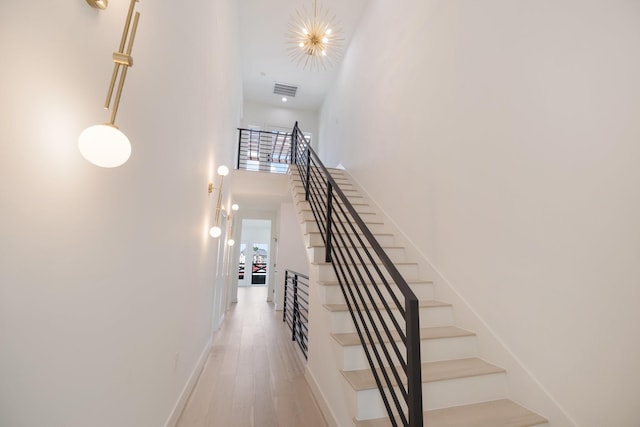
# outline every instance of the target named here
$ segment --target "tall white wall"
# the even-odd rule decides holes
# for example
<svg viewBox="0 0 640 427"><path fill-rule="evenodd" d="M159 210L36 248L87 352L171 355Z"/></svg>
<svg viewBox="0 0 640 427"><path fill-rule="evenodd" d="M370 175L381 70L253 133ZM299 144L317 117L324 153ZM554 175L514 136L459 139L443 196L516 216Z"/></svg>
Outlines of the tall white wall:
<svg viewBox="0 0 640 427"><path fill-rule="evenodd" d="M464 1L408 0L399 4L372 0L345 57L339 77L323 107L320 120L321 154L328 164L343 163L444 278L464 299L574 422L551 423L591 427L640 425L636 401L640 387L640 311L636 308L640 297L640 193L639 189L640 127L640 3L628 1Z"/></svg>
<svg viewBox="0 0 640 427"><path fill-rule="evenodd" d="M242 126L246 127L251 126L259 126L266 130L273 126L289 129L292 129L296 121L298 121L300 129L313 134L313 145L317 147L318 131L318 111L295 110L283 107L279 108L264 104L247 101L245 101L243 108Z"/></svg>
<svg viewBox="0 0 640 427"><path fill-rule="evenodd" d="M76 147L78 134L89 125L107 121L109 115L102 108L113 65L111 54L118 46L128 6L128 1L110 1L106 11L93 10L83 1L66 2L3 0L0 4L0 49L5 57L0 75L0 242L0 425L16 427L126 427L158 427L166 424L212 335L212 314L217 243L207 236L214 207L205 189L219 163L231 164L241 99L237 53L237 4L231 0L190 2L185 5L167 1L141 1L136 8L142 13L133 51L134 65L128 74L116 123L132 139L133 153L128 163L112 171L92 166L81 157Z"/></svg>

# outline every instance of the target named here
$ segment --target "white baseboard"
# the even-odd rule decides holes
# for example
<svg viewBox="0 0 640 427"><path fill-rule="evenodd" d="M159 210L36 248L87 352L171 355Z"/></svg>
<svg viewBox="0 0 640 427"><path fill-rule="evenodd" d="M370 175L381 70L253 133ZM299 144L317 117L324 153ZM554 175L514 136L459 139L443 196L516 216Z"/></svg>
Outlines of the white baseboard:
<svg viewBox="0 0 640 427"><path fill-rule="evenodd" d="M212 339L210 339L205 346L205 347L179 397L164 427L175 427L177 423L200 376L203 369L212 346Z"/></svg>
<svg viewBox="0 0 640 427"><path fill-rule="evenodd" d="M310 387L313 394L328 427L339 427L334 414L327 402L325 397L317 383L313 374L309 371L308 367L305 367L305 378Z"/></svg>

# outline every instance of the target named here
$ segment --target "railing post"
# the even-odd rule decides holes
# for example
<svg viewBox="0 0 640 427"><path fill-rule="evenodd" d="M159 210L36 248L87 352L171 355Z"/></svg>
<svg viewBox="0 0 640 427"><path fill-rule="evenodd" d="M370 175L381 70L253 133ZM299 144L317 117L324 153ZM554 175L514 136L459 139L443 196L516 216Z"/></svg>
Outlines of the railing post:
<svg viewBox="0 0 640 427"><path fill-rule="evenodd" d="M311 164L310 148L311 147L307 146L306 153L307 153L306 166L306 172L305 193L305 200L307 201L309 200L310 184L310 162Z"/></svg>
<svg viewBox="0 0 640 427"><path fill-rule="evenodd" d="M283 314L283 322L286 321L287 300L287 293L289 281L288 274L289 276L289 270L285 270L285 276L284 293Z"/></svg>
<svg viewBox="0 0 640 427"><path fill-rule="evenodd" d="M298 309L298 275L294 273L293 286L293 292L294 290L293 299L293 312L292 337L292 341L296 341L296 324L299 323L298 316L299 316Z"/></svg>
<svg viewBox="0 0 640 427"><path fill-rule="evenodd" d="M294 127L292 131L291 154L291 163L293 164L297 164L297 133L299 132L298 123L296 120Z"/></svg>
<svg viewBox="0 0 640 427"><path fill-rule="evenodd" d="M406 324L407 342L406 346L408 366L407 367L408 389L408 414L409 426L414 427L423 427L423 421L422 383L421 374L421 363L419 329L419 312L418 301L416 297L406 300L405 306L406 312Z"/></svg>
<svg viewBox="0 0 640 427"><path fill-rule="evenodd" d="M326 227L326 239L325 241L326 245L325 258L325 262L330 263L332 260L331 256L332 246L332 209L333 189L332 185L330 181L328 181L327 192L327 204Z"/></svg>
<svg viewBox="0 0 640 427"><path fill-rule="evenodd" d="M240 169L240 161L241 153L242 141L243 129L239 129L238 145L237 150L237 158L236 169Z"/></svg>

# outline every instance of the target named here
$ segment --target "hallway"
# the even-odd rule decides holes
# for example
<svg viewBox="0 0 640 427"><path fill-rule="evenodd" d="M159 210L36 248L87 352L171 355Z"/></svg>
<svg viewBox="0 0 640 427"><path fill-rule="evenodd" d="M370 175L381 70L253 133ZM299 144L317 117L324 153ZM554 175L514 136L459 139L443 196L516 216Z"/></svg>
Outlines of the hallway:
<svg viewBox="0 0 640 427"><path fill-rule="evenodd" d="M304 359L300 351L290 338L281 317L282 312L273 311L273 303L266 303L267 287L239 287L238 292L238 302L229 309L223 325L214 338L213 346L200 378L176 427L325 427L325 423L304 377Z"/></svg>

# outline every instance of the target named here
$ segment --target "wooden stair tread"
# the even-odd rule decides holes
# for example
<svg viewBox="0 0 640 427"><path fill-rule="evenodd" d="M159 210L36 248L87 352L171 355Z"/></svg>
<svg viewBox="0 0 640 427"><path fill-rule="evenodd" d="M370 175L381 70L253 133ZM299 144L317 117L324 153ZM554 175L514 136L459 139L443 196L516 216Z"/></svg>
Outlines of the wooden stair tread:
<svg viewBox="0 0 640 427"><path fill-rule="evenodd" d="M468 358L462 359L428 362L422 362L422 383L487 375L501 373L505 373L504 369L489 363L479 358ZM377 388L373 372L370 368L361 370L341 371L343 375L347 380L354 390L359 391ZM395 368L403 375L401 367Z"/></svg>
<svg viewBox="0 0 640 427"><path fill-rule="evenodd" d="M453 326L443 326L439 327L420 328L420 339L423 340L443 339L450 338L456 338L470 336L475 336L475 333L464 329ZM353 332L351 333L333 333L332 336L341 346L354 346L361 345L361 343L357 333ZM400 337L397 333L393 332L395 342L396 341L400 341ZM385 343L389 341L385 339Z"/></svg>
<svg viewBox="0 0 640 427"><path fill-rule="evenodd" d="M528 427L543 424L549 420L507 399L492 401L479 403L425 411L424 416L424 427ZM392 425L388 418L367 420L354 420L356 427L391 427Z"/></svg>
<svg viewBox="0 0 640 427"><path fill-rule="evenodd" d="M419 308L428 308L447 307L451 307L452 304L434 300L425 300L423 301L419 301ZM347 304L324 304L324 306L328 311L333 312L345 312L349 310ZM376 305L379 310L384 310L384 305L381 303L377 303ZM395 310L398 308L392 303L389 304L390 309ZM371 304L368 304L366 307L371 308Z"/></svg>
<svg viewBox="0 0 640 427"><path fill-rule="evenodd" d="M407 284L411 286L414 285L418 285L433 284L433 281L429 280L406 280ZM321 286L338 286L340 285L338 281L334 280L335 281L318 281L317 283ZM376 282L377 285L382 286L384 284L380 282ZM392 281L389 285L393 286L396 284ZM368 286L372 283L367 283Z"/></svg>

